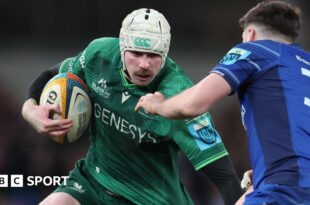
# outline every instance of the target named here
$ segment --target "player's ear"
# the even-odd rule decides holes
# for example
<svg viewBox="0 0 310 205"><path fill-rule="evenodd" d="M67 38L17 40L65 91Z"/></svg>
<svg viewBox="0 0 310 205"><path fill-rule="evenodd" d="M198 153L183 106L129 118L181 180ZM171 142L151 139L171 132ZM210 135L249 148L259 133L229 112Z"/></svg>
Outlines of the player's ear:
<svg viewBox="0 0 310 205"><path fill-rule="evenodd" d="M249 27L248 30L248 41L252 41L256 40L257 36L257 34L255 28L251 27Z"/></svg>
<svg viewBox="0 0 310 205"><path fill-rule="evenodd" d="M249 25L245 27L243 32L242 35L243 42L247 42L257 40L257 32L255 28L256 27L251 26L253 25Z"/></svg>

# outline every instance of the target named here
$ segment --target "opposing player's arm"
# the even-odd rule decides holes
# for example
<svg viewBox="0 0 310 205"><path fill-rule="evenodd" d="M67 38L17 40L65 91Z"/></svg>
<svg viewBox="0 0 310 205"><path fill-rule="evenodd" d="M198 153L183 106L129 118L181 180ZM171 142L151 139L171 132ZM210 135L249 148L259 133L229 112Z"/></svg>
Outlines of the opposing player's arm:
<svg viewBox="0 0 310 205"><path fill-rule="evenodd" d="M219 75L215 73L212 73L209 75L194 86L171 98L167 99L160 93L151 94L141 97L135 109L137 111L142 108L151 113L161 115L170 118L178 119L191 118L202 114L208 111L218 100L231 93L231 88L227 81Z"/></svg>
<svg viewBox="0 0 310 205"><path fill-rule="evenodd" d="M72 121L67 119L52 120L48 117L53 113L60 113L61 112L59 107L55 105L49 105L39 106L38 104L42 90L49 79L56 75L58 72L58 66L52 67L52 69L42 72L34 82L33 82L28 90L26 101L24 103L22 109L22 116L37 132L41 134L45 134L51 136L58 136L67 133L72 126Z"/></svg>

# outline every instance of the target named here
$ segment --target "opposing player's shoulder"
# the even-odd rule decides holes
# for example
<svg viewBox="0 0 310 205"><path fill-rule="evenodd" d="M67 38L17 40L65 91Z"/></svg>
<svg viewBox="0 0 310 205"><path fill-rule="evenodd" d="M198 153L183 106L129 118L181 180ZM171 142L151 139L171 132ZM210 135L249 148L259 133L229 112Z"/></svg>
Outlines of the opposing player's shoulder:
<svg viewBox="0 0 310 205"><path fill-rule="evenodd" d="M238 60L247 59L252 53L252 49L249 48L243 44L238 44L229 50L224 56L219 63L220 64L226 65L230 65L235 64Z"/></svg>
<svg viewBox="0 0 310 205"><path fill-rule="evenodd" d="M220 64L225 65L232 65L241 60L256 59L265 59L276 58L280 56L280 44L276 42L269 40L260 40L258 41L251 41L243 43L238 44L236 45L228 51L222 59L221 58Z"/></svg>
<svg viewBox="0 0 310 205"><path fill-rule="evenodd" d="M268 56L279 57L281 52L281 50L284 44L282 43L270 40L258 40L256 41L251 41L241 44L238 45L238 47L245 49L252 52L252 53L259 54L264 56Z"/></svg>

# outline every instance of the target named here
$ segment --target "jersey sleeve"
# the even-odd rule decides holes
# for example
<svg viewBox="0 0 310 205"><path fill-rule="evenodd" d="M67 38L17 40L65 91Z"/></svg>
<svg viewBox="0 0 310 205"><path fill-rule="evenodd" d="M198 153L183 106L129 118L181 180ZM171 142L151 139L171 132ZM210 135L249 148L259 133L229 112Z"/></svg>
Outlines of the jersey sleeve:
<svg viewBox="0 0 310 205"><path fill-rule="evenodd" d="M232 89L233 93L259 72L266 71L266 68L274 66L275 59L279 54L275 51L271 49L266 46L261 42L249 42L237 45L230 50L221 60L209 73L216 73L223 77L230 85Z"/></svg>
<svg viewBox="0 0 310 205"><path fill-rule="evenodd" d="M62 73L69 72L77 75L84 80L86 74L97 68L94 65L100 60L105 61L105 59L109 57L105 56L111 53L112 48L111 45L114 45L116 40L113 38L98 38L100 39L96 39L89 43L89 45L81 52L77 55L77 56L65 59L61 64L59 72ZM113 49L115 49L114 46Z"/></svg>
<svg viewBox="0 0 310 205"><path fill-rule="evenodd" d="M194 166L196 170L198 170L216 160L224 156L228 155L228 153L222 142L221 138L217 131L215 130L211 115L208 113L206 113L194 119L185 121L183 120L170 120L170 129L168 135L172 137L173 141L177 144L180 149ZM160 90L166 97L170 97L177 94L193 85L193 83L181 69L171 59L167 59L166 67L170 69L170 73L166 73L165 77L162 81L161 85L159 86Z"/></svg>
<svg viewBox="0 0 310 205"><path fill-rule="evenodd" d="M33 81L28 90L27 94L26 99L32 98L36 100L38 102L40 101L40 97L43 89L47 82L53 77L58 74L59 69L59 65L56 65L50 69L43 72Z"/></svg>
<svg viewBox="0 0 310 205"><path fill-rule="evenodd" d="M87 47L86 49L77 55L78 56L68 58L63 61L60 65L59 69L59 73L71 73L75 74L81 78L84 79L84 70L86 67L86 52L88 49Z"/></svg>
<svg viewBox="0 0 310 205"><path fill-rule="evenodd" d="M198 170L215 161L229 154L225 147L219 134L216 130L214 126L212 118L210 113L206 113L191 120L181 121L175 122L172 130L172 134L173 139L180 149L190 161L196 170Z"/></svg>

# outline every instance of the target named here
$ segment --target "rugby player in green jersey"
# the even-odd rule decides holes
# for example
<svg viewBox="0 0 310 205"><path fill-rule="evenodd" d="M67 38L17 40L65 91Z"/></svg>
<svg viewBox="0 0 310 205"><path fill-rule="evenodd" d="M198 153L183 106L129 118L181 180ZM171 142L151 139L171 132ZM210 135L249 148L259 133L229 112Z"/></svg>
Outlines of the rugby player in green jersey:
<svg viewBox="0 0 310 205"><path fill-rule="evenodd" d="M90 128L91 133L90 146L86 157L77 162L75 168L70 172L69 179L44 200L40 204L47 205L77 204L88 205L98 204L179 205L189 205L193 203L186 189L181 182L178 167L178 155L180 151L184 153L197 171L204 173L217 186L225 204L233 204L242 194L239 181L235 174L226 150L219 135L215 129L210 114L206 113L196 118L182 121L177 121L151 115L143 111L135 112L134 109L140 97L148 93L159 91L168 96L172 96L193 85L190 79L182 72L177 64L167 56L170 44L170 26L162 14L152 9L139 9L134 11L124 19L120 33L120 38L101 38L93 41L76 57L66 59L56 68L42 73L30 87L28 97L23 107L22 113L25 119L40 133L51 136L55 136L67 133L73 123L68 119L54 120L47 119L50 112L60 112L56 106L41 106L37 105L41 91L48 79L60 72L71 72L82 78L90 88L93 105L93 113Z"/></svg>

